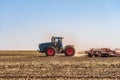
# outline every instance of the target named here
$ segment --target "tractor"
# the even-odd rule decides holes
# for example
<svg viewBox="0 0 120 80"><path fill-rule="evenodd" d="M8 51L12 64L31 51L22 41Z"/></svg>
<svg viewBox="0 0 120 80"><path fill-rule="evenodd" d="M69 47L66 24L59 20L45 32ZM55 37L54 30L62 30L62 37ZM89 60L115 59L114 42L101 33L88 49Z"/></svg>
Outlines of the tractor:
<svg viewBox="0 0 120 80"><path fill-rule="evenodd" d="M63 44L62 41L63 37L52 37L51 40L51 42L48 42L39 44L39 52L44 53L45 53L46 56L55 56L55 54L64 53L66 57L67 56L74 56L75 52L74 46L72 45L68 45L64 47L63 48Z"/></svg>

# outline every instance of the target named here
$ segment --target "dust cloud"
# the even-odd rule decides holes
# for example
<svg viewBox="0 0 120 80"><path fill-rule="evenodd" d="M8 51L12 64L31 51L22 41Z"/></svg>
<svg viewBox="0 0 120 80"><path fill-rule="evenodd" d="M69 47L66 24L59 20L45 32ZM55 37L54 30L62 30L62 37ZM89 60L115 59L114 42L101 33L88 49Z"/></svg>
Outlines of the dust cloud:
<svg viewBox="0 0 120 80"><path fill-rule="evenodd" d="M81 42L74 36L68 35L70 36L66 35L65 34L63 42L65 45L63 46L70 45L74 45L75 51L75 53L74 57L82 57L88 55L86 54L85 53L85 49L82 49L82 46L85 45ZM80 46L80 44L81 44L81 45Z"/></svg>

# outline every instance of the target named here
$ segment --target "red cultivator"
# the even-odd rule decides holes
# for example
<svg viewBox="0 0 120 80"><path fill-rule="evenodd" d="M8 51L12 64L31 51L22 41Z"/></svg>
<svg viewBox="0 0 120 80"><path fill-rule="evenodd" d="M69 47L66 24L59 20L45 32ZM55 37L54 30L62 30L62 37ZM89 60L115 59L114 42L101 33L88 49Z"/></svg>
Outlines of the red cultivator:
<svg viewBox="0 0 120 80"><path fill-rule="evenodd" d="M93 48L88 51L85 52L88 54L88 57L120 57L120 52L115 51L110 49L111 48L103 48L95 49L97 48Z"/></svg>

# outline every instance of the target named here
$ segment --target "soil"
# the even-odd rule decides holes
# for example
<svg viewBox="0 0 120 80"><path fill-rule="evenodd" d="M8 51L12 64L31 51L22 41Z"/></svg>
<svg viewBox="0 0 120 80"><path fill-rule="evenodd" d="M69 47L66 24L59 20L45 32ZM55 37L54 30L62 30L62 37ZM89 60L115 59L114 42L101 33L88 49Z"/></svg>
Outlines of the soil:
<svg viewBox="0 0 120 80"><path fill-rule="evenodd" d="M107 57L103 58L99 57L95 58L83 57L67 57L63 55L57 55L53 57L46 57L45 54L40 53L36 51L0 51L0 80L27 80L49 80L120 80L120 57Z"/></svg>

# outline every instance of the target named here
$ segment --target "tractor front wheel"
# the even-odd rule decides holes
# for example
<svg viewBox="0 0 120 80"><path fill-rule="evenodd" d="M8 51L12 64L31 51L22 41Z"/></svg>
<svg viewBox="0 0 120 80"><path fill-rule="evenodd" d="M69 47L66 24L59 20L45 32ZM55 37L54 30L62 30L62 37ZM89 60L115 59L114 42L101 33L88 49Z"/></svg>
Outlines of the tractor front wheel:
<svg viewBox="0 0 120 80"><path fill-rule="evenodd" d="M54 56L56 52L55 48L51 46L49 48L48 46L45 52L46 56Z"/></svg>
<svg viewBox="0 0 120 80"><path fill-rule="evenodd" d="M74 56L75 52L75 51L74 47L70 46L66 46L64 52L66 57L67 56Z"/></svg>

